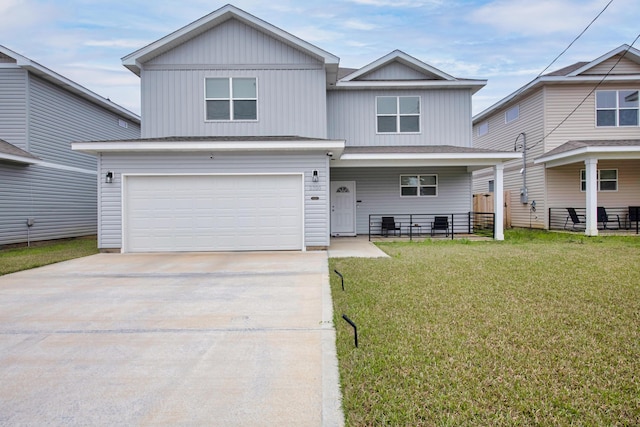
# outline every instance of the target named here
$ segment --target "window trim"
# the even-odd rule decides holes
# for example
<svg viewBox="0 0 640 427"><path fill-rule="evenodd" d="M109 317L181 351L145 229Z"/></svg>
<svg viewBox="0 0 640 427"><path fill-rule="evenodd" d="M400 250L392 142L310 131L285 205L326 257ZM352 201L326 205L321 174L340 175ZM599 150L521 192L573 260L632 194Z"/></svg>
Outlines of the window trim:
<svg viewBox="0 0 640 427"><path fill-rule="evenodd" d="M489 132L489 124L488 120L485 120L478 125L477 130L477 136L480 137L481 137L488 134ZM484 132L480 132L483 130L484 130Z"/></svg>
<svg viewBox="0 0 640 427"><path fill-rule="evenodd" d="M520 113L520 108L519 104L516 104L505 111L505 124L506 124L510 123L519 119ZM508 117L508 113L515 110L517 110L517 115L513 118L509 120Z"/></svg>
<svg viewBox="0 0 640 427"><path fill-rule="evenodd" d="M438 174L426 173L422 174L399 174L399 183L400 197L416 198L425 197L438 197L438 193L439 181ZM402 185L402 177L416 177L418 182L418 186L412 185ZM435 177L435 185L420 185L420 177L426 177ZM402 188L417 188L417 195L402 195ZM435 188L435 194L431 195L422 195L420 189L424 187L427 188Z"/></svg>
<svg viewBox="0 0 640 427"><path fill-rule="evenodd" d="M375 97L375 127L377 135L414 135L422 133L422 97L419 95L379 95ZM419 114L400 114L400 98L417 98L418 100ZM378 114L378 98L396 98L396 114ZM418 116L418 131L414 132L402 132L400 129L400 117L414 117ZM378 125L378 117L396 117L396 132L380 132Z"/></svg>
<svg viewBox="0 0 640 427"><path fill-rule="evenodd" d="M619 170L616 168L612 168L610 169L597 169L597 192L619 192ZM586 190L586 169L581 169L579 177L580 177L580 191L584 193ZM609 179L601 180L600 175L602 171L615 171L616 175L615 180ZM616 190L601 189L601 182L616 182Z"/></svg>
<svg viewBox="0 0 640 427"><path fill-rule="evenodd" d="M259 121L258 92L259 94L258 78L253 76L206 76L204 79L204 84L203 88L204 92L204 121L210 123L251 122L251 123ZM256 87L256 98L233 98L233 79L254 79ZM207 79L227 79L229 84L229 98L207 98ZM233 101L255 101L256 105L256 119L233 119ZM225 100L230 102L229 107L229 119L211 119L207 118L207 101L213 101L216 100Z"/></svg>
<svg viewBox="0 0 640 427"><path fill-rule="evenodd" d="M640 89L604 89L602 90L596 90L594 97L594 122L596 128L629 128L640 127L640 101L639 99L638 104L635 108L629 107L619 107L619 93L626 91L637 92L640 96ZM615 92L616 107L606 108L605 107L599 108L597 104L598 94L604 92ZM619 120L619 114L621 110L637 110L637 125L620 125ZM598 125L598 111L615 111L615 125Z"/></svg>

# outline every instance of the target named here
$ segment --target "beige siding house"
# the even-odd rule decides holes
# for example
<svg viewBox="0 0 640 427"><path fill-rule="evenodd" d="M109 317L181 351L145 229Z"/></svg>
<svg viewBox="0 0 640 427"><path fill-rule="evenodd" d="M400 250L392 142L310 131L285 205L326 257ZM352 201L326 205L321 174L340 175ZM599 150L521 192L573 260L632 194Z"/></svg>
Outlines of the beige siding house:
<svg viewBox="0 0 640 427"><path fill-rule="evenodd" d="M640 51L625 44L590 62L580 62L537 78L473 118L473 141L476 148L520 151L523 155L523 159L507 162L504 171L504 189L510 193L512 226L552 229L584 230L587 235L597 235L599 229L635 228L638 220L633 208L640 205L640 126L638 93L640 86ZM474 171L472 191L476 194L492 191L492 170Z"/></svg>

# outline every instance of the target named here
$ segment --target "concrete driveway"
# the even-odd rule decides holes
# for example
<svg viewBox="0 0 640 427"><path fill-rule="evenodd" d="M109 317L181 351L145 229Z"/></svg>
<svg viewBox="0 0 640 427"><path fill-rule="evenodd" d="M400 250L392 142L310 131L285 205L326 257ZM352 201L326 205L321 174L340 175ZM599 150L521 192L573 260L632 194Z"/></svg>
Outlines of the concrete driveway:
<svg viewBox="0 0 640 427"><path fill-rule="evenodd" d="M0 425L298 425L303 426L342 425L337 365L326 252L273 252L261 253L135 254L102 254L0 277Z"/></svg>

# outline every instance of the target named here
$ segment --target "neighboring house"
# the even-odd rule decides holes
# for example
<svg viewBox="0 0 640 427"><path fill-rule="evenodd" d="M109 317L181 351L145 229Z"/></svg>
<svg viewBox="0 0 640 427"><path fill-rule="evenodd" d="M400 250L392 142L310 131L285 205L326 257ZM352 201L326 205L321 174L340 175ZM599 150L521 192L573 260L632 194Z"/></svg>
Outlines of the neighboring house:
<svg viewBox="0 0 640 427"><path fill-rule="evenodd" d="M585 230L586 235L597 235L599 228L623 228L633 226L629 221L630 206L640 206L640 128L638 94L640 87L640 51L625 44L590 62L580 62L537 78L473 118L474 128L474 147L493 149L525 151L524 160L506 163L504 174L504 188L511 193L511 217L513 226L558 229ZM490 170L474 172L474 193L485 193L491 188L493 178ZM597 213L600 205L612 216L607 225ZM567 208L575 208L580 223L574 223Z"/></svg>
<svg viewBox="0 0 640 427"><path fill-rule="evenodd" d="M239 9L228 5L123 58L123 64L142 79L142 139L74 143L75 150L98 154L101 181L98 202L100 223L99 248L120 251L300 250L328 247L331 235L368 234L372 214L380 232L380 214L468 213L471 209L471 170L493 166L500 182L503 162L521 156L517 153L471 149L471 97L486 81L457 79L397 50L361 69L340 69L337 57ZM496 238L503 239L501 225L496 231ZM106 183L105 176L113 174L113 183Z"/></svg>
<svg viewBox="0 0 640 427"><path fill-rule="evenodd" d="M96 207L97 177L95 156L71 151L71 141L113 138L134 138L140 136L138 116L33 61L0 45L0 245L97 234L97 212Z"/></svg>

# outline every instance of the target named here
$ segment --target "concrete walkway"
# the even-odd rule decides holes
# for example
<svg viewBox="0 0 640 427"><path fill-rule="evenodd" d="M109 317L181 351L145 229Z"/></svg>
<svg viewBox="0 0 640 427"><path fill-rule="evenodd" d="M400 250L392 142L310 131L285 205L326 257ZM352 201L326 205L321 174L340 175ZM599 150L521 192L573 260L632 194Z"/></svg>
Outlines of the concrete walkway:
<svg viewBox="0 0 640 427"><path fill-rule="evenodd" d="M330 258L343 258L350 257L373 258L388 257L388 255L368 240L368 236L359 236L355 237L331 237L330 245L328 252Z"/></svg>
<svg viewBox="0 0 640 427"><path fill-rule="evenodd" d="M263 253L150 254L102 254L0 277L0 425L110 426L114 425L343 426L326 252Z"/></svg>

